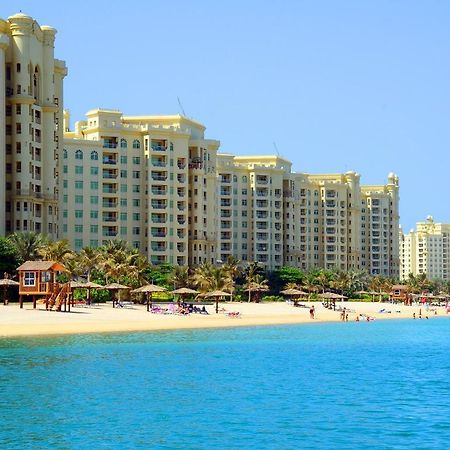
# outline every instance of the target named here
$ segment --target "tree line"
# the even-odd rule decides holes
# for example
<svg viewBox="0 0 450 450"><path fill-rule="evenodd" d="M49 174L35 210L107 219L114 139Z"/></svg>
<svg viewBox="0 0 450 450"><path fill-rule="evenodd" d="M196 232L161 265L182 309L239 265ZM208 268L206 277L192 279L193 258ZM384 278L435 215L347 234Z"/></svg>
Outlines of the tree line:
<svg viewBox="0 0 450 450"><path fill-rule="evenodd" d="M294 288L306 291L309 297L316 298L318 294L328 291L334 291L349 297L361 297L363 292L382 295L389 292L394 284L399 284L398 280L380 276L371 276L365 271L344 271L316 268L306 272L294 267L285 266L275 271L266 272L255 262L244 265L234 257L229 257L221 267L206 263L194 268L175 266L168 264L152 266L144 255L124 241L112 240L97 248L86 247L77 253L71 250L66 240L50 241L44 235L31 232L17 232L5 238L0 238L0 273L6 273L13 277L16 275L16 268L23 262L29 260L50 260L62 263L68 269L61 281L66 281L80 279L105 284L116 282L135 288L150 283L163 286L170 290L185 287L193 288L202 293L219 290L231 293L235 300L259 301L263 299L270 300L281 300L280 290ZM437 280L430 280L423 274L415 276L411 274L405 282L410 293L429 292L435 294L450 294L450 283Z"/></svg>

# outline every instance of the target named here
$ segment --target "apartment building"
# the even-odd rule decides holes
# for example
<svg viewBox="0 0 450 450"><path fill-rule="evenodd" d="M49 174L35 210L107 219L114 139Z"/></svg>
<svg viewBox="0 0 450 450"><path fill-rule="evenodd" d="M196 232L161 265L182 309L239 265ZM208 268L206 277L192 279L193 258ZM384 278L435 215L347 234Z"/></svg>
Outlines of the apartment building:
<svg viewBox="0 0 450 450"><path fill-rule="evenodd" d="M254 261L270 269L283 266L283 180L291 171L291 162L276 156L235 156L221 153L217 157L218 225L217 243L218 249L218 261L224 261L230 256L234 256L245 263Z"/></svg>
<svg viewBox="0 0 450 450"><path fill-rule="evenodd" d="M399 264L398 257L398 247L395 228L398 224L399 188L398 177L390 173L387 185L371 186L360 186L360 174L351 171L344 174L328 174L314 175L298 173L292 173L284 179L284 258L285 264L296 266L306 270L316 267L345 270L367 270L370 274L397 277Z"/></svg>
<svg viewBox="0 0 450 450"><path fill-rule="evenodd" d="M86 120L77 122L73 131L69 130L69 113L65 113L65 135L62 164L62 183L60 194L62 232L61 236L68 239L75 250L79 250L85 246L99 246L111 239L125 239L147 256L152 264L170 263L179 265L198 264L206 260L215 262L215 169L218 141L204 139L205 126L181 116L123 116L120 111L96 109L86 113Z"/></svg>
<svg viewBox="0 0 450 450"><path fill-rule="evenodd" d="M428 216L426 221L416 223L416 231L412 230L405 235L400 228L399 235L400 263L400 279L406 280L411 273L415 275L424 274L431 280L439 280L450 281L449 265L450 245L449 239L450 235L450 224L435 223L432 216Z"/></svg>
<svg viewBox="0 0 450 450"><path fill-rule="evenodd" d="M34 231L44 233L55 239L58 235L58 158L63 135L62 129L63 79L68 73L64 62L54 58L54 45L56 30L48 26L40 26L33 18L19 12L5 20L0 19L0 83L3 87L0 91L0 168L0 206L0 235L17 231Z"/></svg>

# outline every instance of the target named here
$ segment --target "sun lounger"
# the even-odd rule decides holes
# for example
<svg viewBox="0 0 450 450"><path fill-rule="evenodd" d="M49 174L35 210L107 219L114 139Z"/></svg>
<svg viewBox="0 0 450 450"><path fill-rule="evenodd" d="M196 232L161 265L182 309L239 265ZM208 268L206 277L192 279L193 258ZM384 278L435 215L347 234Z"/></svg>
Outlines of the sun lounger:
<svg viewBox="0 0 450 450"><path fill-rule="evenodd" d="M241 313L239 312L229 312L227 313L228 317L235 318L241 317Z"/></svg>

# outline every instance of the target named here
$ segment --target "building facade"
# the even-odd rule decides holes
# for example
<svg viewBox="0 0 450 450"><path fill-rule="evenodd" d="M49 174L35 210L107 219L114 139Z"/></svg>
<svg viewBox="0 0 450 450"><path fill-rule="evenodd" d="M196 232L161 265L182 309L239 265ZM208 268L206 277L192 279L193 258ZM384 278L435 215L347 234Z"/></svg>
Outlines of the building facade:
<svg viewBox="0 0 450 450"><path fill-rule="evenodd" d="M412 230L405 235L400 228L399 236L400 256L401 265L400 268L400 279L406 280L410 274L416 275L425 274L430 280L439 280L450 281L450 276L449 269L450 243L449 239L450 235L450 224L435 223L432 216L428 216L426 221L416 223L416 231Z"/></svg>
<svg viewBox="0 0 450 450"><path fill-rule="evenodd" d="M203 125L181 116L153 116L127 117L116 111L96 109L87 113L87 120L76 123L74 131L68 129L69 117L66 112L60 195L62 237L68 239L75 251L87 246L99 246L111 239L124 239L144 253L152 264L166 263L195 266L205 261L218 265L232 255L244 263L255 261L267 269L275 269L285 265L296 266L306 270L317 267L346 270L366 270L372 274L398 277L399 264L398 247L398 177L390 173L386 185L362 186L357 173L311 175L291 172L291 162L278 156L239 156L217 153L220 142L205 138Z"/></svg>
<svg viewBox="0 0 450 450"><path fill-rule="evenodd" d="M65 63L54 58L54 45L56 29L46 26L40 26L34 19L24 14L20 13L0 21L0 84L5 87L0 90L0 167L0 205L0 234L10 233L16 231L32 231L44 233L53 238L58 237L58 163L60 147L63 137L62 123L63 87L63 80L67 73Z"/></svg>
<svg viewBox="0 0 450 450"><path fill-rule="evenodd" d="M94 109L70 131L68 113L63 113L63 80L67 73L65 63L54 58L55 29L40 25L32 18L21 13L0 21L0 82L5 88L0 94L0 138L0 198L0 235L21 231L41 232L53 239L67 239L77 252L86 246L98 247L111 239L124 239L147 256L151 263L197 266L205 261L216 265L233 255L244 263L255 261L269 270L290 264L307 270L316 267L343 269L365 269L370 273L395 277L399 275L398 177L390 173L386 185L360 186L360 175L354 173L313 175L291 172L291 162L278 156L239 156L218 153L219 141L205 138L205 126L184 116L125 116L118 110Z"/></svg>

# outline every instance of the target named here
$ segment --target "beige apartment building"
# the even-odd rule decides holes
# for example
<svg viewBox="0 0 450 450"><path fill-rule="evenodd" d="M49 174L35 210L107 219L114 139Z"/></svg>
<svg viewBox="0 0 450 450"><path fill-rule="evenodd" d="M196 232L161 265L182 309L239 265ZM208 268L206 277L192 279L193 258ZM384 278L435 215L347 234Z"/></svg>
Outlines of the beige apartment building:
<svg viewBox="0 0 450 450"><path fill-rule="evenodd" d="M416 223L416 231L412 230L405 235L400 228L399 236L400 256L400 279L406 280L411 273L414 275L425 274L430 280L439 280L450 281L449 269L450 243L449 239L450 235L450 224L435 223L432 216L428 216L426 221Z"/></svg>
<svg viewBox="0 0 450 450"><path fill-rule="evenodd" d="M71 130L69 113L63 113L63 80L67 73L65 63L54 58L55 29L40 25L30 17L20 13L0 21L0 81L7 89L0 91L0 109L6 112L0 116L0 174L5 181L0 188L0 235L21 231L34 231L46 234L51 238L66 238L77 252L86 246L98 247L111 239L124 239L144 253L152 264L198 265L206 261L217 265L232 255L245 263L256 261L264 268L275 269L285 264L307 269L318 267L347 269L367 269L370 273L397 277L399 273L398 177L390 173L386 185L360 186L360 175L355 173L315 175L291 172L291 162L278 156L239 156L218 153L219 141L205 138L205 126L184 116L125 116L118 110L94 109Z"/></svg>
<svg viewBox="0 0 450 450"><path fill-rule="evenodd" d="M63 80L67 73L65 63L54 58L54 43L56 30L48 26L40 26L33 18L19 12L5 20L0 19L0 84L3 86L0 91L0 168L0 206L0 235L17 231L34 231L44 233L55 239L58 235L58 158L63 136L62 124Z"/></svg>

